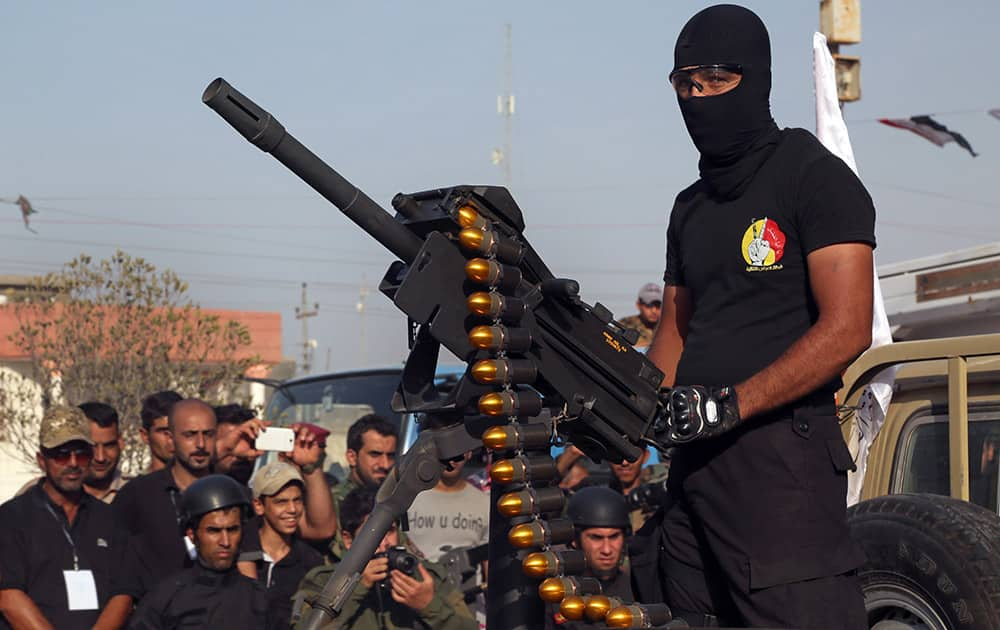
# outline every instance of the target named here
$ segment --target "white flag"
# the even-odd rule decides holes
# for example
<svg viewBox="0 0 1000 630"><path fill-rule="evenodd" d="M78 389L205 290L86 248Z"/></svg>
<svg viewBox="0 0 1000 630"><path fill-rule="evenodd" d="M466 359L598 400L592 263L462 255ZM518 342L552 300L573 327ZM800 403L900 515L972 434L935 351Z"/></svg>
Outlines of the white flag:
<svg viewBox="0 0 1000 630"><path fill-rule="evenodd" d="M847 130L838 101L835 77L835 66L824 35L816 32L813 41L817 137L826 148L839 157L857 174L857 168ZM878 373L861 395L849 443L858 470L849 474L847 500L848 506L857 503L860 499L869 449L882 426L891 399L896 371L895 366ZM887 344L892 342L891 330L884 307L879 281L875 271L872 330L872 348Z"/></svg>

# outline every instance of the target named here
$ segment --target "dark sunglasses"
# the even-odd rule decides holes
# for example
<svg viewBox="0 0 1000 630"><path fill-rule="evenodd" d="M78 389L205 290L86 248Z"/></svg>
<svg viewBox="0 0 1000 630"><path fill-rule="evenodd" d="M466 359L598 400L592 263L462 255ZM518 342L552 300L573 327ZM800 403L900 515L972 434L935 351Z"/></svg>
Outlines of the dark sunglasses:
<svg viewBox="0 0 1000 630"><path fill-rule="evenodd" d="M658 300L653 300L655 301L647 302L643 301L642 304L648 307L659 308L663 307L662 306L662 301Z"/></svg>
<svg viewBox="0 0 1000 630"><path fill-rule="evenodd" d="M93 449L89 447L62 447L54 449L42 449L43 456L59 465L66 465L70 463L74 456L78 466L85 466L89 463L93 456Z"/></svg>

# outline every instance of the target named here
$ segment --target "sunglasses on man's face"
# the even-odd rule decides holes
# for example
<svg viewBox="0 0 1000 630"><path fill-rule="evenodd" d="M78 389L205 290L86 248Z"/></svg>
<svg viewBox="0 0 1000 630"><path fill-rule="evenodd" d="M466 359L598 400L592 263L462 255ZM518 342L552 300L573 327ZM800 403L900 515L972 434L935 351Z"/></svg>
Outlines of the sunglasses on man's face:
<svg viewBox="0 0 1000 630"><path fill-rule="evenodd" d="M63 466L68 465L75 456L77 466L83 467L88 465L93 456L93 450L89 447L71 447L67 448L45 449L41 452L45 458L59 465Z"/></svg>
<svg viewBox="0 0 1000 630"><path fill-rule="evenodd" d="M662 306L662 302L658 300L654 300L656 301L646 302L642 302L643 305L648 307L655 308L661 308Z"/></svg>
<svg viewBox="0 0 1000 630"><path fill-rule="evenodd" d="M669 82L682 100L686 100L694 96L716 96L732 90L740 84L743 74L743 66L736 64L710 64L690 67L676 70L669 75Z"/></svg>

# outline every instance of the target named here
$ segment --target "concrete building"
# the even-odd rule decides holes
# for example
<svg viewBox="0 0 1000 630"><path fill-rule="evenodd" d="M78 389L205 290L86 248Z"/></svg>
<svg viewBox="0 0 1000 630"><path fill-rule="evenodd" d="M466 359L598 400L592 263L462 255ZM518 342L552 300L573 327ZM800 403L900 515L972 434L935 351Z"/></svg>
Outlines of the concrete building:
<svg viewBox="0 0 1000 630"><path fill-rule="evenodd" d="M1000 242L896 263L879 267L879 277L887 314L893 330L893 336L897 341L992 333L1000 330Z"/></svg>

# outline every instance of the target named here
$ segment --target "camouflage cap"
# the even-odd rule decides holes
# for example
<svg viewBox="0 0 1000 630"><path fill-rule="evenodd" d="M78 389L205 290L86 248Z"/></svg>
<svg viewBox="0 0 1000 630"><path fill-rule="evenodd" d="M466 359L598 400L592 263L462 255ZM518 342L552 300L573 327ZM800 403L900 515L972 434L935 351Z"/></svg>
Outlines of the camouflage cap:
<svg viewBox="0 0 1000 630"><path fill-rule="evenodd" d="M304 486L304 481L297 467L287 462L279 460L265 465L255 473L249 484L255 499L264 496L271 496L278 493L287 485L294 482Z"/></svg>
<svg viewBox="0 0 1000 630"><path fill-rule="evenodd" d="M82 441L88 444L94 445L90 435L89 421L83 411L76 407L72 407L59 405L51 407L45 412L40 426L39 439L41 447L47 449L52 449L73 441Z"/></svg>

